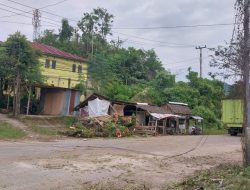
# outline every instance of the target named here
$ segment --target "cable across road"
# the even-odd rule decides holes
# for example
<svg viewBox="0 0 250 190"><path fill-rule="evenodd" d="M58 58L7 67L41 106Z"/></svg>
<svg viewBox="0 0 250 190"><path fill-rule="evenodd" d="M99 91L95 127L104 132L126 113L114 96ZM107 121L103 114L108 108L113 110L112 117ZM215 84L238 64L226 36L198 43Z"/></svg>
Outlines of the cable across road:
<svg viewBox="0 0 250 190"><path fill-rule="evenodd" d="M104 146L86 145L79 145L71 147L72 148L86 148L103 149L111 149L124 151L131 152L139 154L141 154L153 156L160 156L165 158L163 159L169 159L181 156L189 153L194 151L198 148L204 145L208 138L208 135L203 135L196 145L188 150L181 153L176 154L169 156L168 156L161 154L157 154L144 151L130 149L128 148L117 147L111 146ZM65 148L64 146L60 146L54 145L53 147L61 148ZM68 148L70 147L65 147Z"/></svg>

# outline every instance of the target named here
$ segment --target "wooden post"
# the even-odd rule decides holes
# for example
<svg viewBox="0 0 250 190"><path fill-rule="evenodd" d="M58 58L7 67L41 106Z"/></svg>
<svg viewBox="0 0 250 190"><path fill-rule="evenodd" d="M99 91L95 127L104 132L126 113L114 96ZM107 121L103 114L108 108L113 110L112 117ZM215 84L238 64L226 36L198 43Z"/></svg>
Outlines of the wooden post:
<svg viewBox="0 0 250 190"><path fill-rule="evenodd" d="M166 135L166 120L164 120L163 123L163 135Z"/></svg>
<svg viewBox="0 0 250 190"><path fill-rule="evenodd" d="M179 122L179 118L176 118L176 131L179 135L180 131Z"/></svg>

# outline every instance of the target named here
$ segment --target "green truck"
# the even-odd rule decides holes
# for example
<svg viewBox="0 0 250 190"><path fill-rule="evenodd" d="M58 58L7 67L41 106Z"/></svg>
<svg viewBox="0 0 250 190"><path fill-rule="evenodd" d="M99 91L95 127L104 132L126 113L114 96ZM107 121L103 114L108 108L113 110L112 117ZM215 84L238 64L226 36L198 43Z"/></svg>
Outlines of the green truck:
<svg viewBox="0 0 250 190"><path fill-rule="evenodd" d="M243 101L239 99L225 99L223 100L222 101L222 121L224 125L228 128L228 133L233 136L237 136L238 133L242 133L243 125Z"/></svg>

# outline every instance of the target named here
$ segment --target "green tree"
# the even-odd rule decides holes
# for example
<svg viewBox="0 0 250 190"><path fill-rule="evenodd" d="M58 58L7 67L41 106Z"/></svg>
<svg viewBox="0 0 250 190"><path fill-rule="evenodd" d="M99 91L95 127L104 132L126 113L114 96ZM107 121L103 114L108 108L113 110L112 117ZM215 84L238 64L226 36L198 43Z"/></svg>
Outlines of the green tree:
<svg viewBox="0 0 250 190"><path fill-rule="evenodd" d="M38 42L48 45L56 47L58 47L59 43L58 42L58 36L59 35L55 34L54 30L46 30L48 29L44 30L41 36L39 37Z"/></svg>
<svg viewBox="0 0 250 190"><path fill-rule="evenodd" d="M62 42L69 42L71 38L73 35L74 29L73 27L69 25L69 23L67 19L62 19L62 27L59 31L59 40Z"/></svg>
<svg viewBox="0 0 250 190"><path fill-rule="evenodd" d="M81 19L78 23L78 27L80 30L82 34L82 41L85 55L83 56L87 56L95 49L99 49L101 45L102 46L106 44L106 39L107 35L111 34L111 28L113 21L114 16L111 14L109 14L107 10L103 8L92 9L94 10L90 13L84 13L82 18Z"/></svg>
<svg viewBox="0 0 250 190"><path fill-rule="evenodd" d="M33 84L42 82L42 76L40 70L40 65L38 59L38 54L32 48L30 44L27 40L25 36L18 32L14 34L9 36L7 40L4 44L5 49L0 61L0 69L2 72L4 79L8 80L8 84L14 89L13 108L13 112L14 116L18 115L20 112L20 102L22 90L25 85L29 86Z"/></svg>

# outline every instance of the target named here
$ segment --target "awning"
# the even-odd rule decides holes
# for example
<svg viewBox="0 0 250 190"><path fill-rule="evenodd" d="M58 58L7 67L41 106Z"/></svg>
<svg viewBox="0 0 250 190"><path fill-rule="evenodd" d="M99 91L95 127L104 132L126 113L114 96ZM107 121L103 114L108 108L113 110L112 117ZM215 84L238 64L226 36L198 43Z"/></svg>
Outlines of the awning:
<svg viewBox="0 0 250 190"><path fill-rule="evenodd" d="M190 118L197 120L203 120L203 118L199 116L191 116Z"/></svg>
<svg viewBox="0 0 250 190"><path fill-rule="evenodd" d="M173 117L177 118L180 117L180 116L172 114L164 114L154 113L150 113L150 115L157 119L161 120L162 119Z"/></svg>

